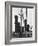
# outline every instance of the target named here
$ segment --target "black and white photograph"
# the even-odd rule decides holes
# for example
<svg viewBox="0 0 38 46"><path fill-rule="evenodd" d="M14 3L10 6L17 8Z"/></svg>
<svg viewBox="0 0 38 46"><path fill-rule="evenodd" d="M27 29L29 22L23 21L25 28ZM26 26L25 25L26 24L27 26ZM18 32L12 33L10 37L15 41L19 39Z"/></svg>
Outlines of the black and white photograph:
<svg viewBox="0 0 38 46"><path fill-rule="evenodd" d="M16 7L12 8L12 37L15 38L27 38L32 37L33 27L34 26L33 19L34 11L34 7L30 8L29 6L29 9L26 5L27 8L14 8Z"/></svg>
<svg viewBox="0 0 38 46"><path fill-rule="evenodd" d="M6 28L7 30L5 31L8 31L4 33L6 33L6 44L8 40L9 44L11 42L12 43L13 42L17 42L17 43L21 41L21 42L25 41L25 43L28 42L26 43L33 41L35 41L36 37L35 33L36 35L36 30L35 26L37 25L36 22L36 16L37 14L36 13L37 9L36 11L37 6L36 8L37 5L33 3L34 4L30 3L20 3L22 2L18 3L15 4L15 2L7 2L6 5L7 3L6 8L7 6L6 11L7 20L6 18L7 24L6 22L7 26ZM8 4L9 4L9 5L8 6ZM10 4L11 4L11 5L10 6ZM13 4L14 4L14 5L13 6ZM10 41L10 42L9 43L9 41Z"/></svg>

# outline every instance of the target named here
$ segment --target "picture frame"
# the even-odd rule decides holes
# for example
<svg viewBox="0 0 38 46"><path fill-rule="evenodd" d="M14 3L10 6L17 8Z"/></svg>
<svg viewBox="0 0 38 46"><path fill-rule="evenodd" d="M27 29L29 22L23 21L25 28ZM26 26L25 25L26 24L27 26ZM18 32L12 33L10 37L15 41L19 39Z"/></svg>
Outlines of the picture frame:
<svg viewBox="0 0 38 46"><path fill-rule="evenodd" d="M28 43L36 43L37 41L37 4L36 3L32 3L22 2L18 2L6 1L5 4L5 44L15 44ZM10 40L12 37L11 38L12 33L11 35L12 29L12 7L14 7L18 8L16 7L21 8L28 8L26 7L30 8L28 7L32 8L34 5L35 9L35 35L34 40L29 41L31 40L27 41L24 41L20 40L22 41L17 40L19 41L16 41L12 42L14 41L10 42ZM16 39L15 37L14 40ZM27 12L26 11L26 13L27 13ZM19 39L20 39L20 38L19 37ZM22 38L21 37L21 39L22 39ZM28 39L28 38L27 37L27 39Z"/></svg>

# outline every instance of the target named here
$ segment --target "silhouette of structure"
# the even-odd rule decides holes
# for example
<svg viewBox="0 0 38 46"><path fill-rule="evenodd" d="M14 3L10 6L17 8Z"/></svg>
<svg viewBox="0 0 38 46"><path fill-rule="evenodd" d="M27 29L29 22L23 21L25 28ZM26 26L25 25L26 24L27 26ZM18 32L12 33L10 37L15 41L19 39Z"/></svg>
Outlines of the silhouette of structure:
<svg viewBox="0 0 38 46"><path fill-rule="evenodd" d="M25 26L25 31L27 31L27 19L24 20L24 26L25 24L24 28Z"/></svg>
<svg viewBox="0 0 38 46"><path fill-rule="evenodd" d="M20 23L18 21L18 16L16 14L15 19L15 32L18 33L20 32Z"/></svg>
<svg viewBox="0 0 38 46"><path fill-rule="evenodd" d="M18 21L18 17L19 16L15 15L15 28L14 37L18 37L16 38L20 37L18 38L27 37L32 37L32 32L33 31L29 30L30 26L31 25L27 24L27 19L24 20L24 25L26 26L23 27L21 27L19 22ZM21 28L22 28L22 32L21 33ZM25 31L24 33L24 29L25 27Z"/></svg>

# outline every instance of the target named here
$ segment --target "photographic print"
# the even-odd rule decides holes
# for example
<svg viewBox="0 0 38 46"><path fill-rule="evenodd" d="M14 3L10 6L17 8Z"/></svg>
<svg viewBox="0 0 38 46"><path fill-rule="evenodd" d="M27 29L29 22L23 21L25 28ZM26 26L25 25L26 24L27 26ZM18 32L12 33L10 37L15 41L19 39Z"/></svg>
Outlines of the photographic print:
<svg viewBox="0 0 38 46"><path fill-rule="evenodd" d="M7 20L6 25L7 23L6 28L7 30L5 32L6 35L5 36L6 41L5 39L6 43L10 43L8 44L13 43L11 44L16 43L25 43L36 42L37 40L37 34L36 36L37 30L37 23L36 25L37 21L36 19L37 15L37 9L36 11L37 7L37 4L33 3L32 5L32 3L28 3L18 2L6 2L6 6L5 4L6 8L5 6L6 10L6 19L7 17L6 22Z"/></svg>

